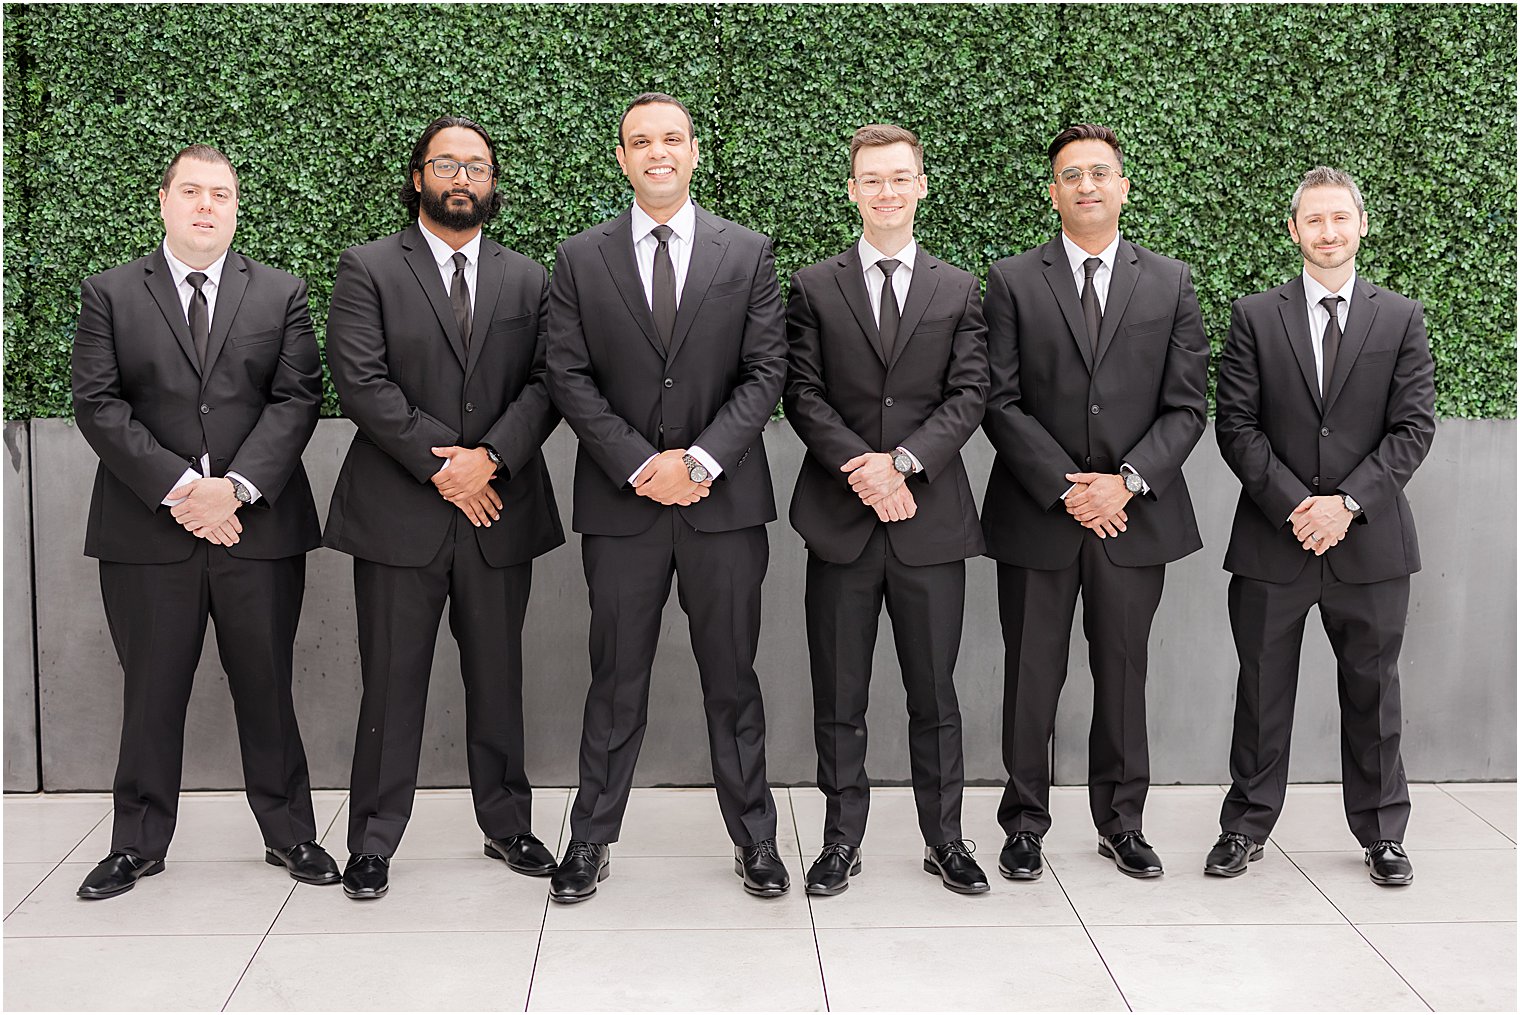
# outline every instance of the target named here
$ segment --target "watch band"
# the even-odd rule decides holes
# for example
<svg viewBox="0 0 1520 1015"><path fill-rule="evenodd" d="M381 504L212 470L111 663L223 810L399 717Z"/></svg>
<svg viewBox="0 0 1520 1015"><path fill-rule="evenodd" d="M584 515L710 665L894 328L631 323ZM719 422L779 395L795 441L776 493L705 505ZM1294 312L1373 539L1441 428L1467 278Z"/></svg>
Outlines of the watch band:
<svg viewBox="0 0 1520 1015"><path fill-rule="evenodd" d="M693 483L699 483L707 481L710 477L709 471L694 455L686 453L682 460L687 469L689 477Z"/></svg>

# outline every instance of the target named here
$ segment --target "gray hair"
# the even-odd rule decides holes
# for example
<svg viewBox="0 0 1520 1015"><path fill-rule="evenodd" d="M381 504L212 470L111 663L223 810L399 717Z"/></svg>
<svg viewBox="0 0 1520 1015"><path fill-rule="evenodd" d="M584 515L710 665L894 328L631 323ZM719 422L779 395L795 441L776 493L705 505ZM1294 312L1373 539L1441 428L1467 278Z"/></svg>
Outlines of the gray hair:
<svg viewBox="0 0 1520 1015"><path fill-rule="evenodd" d="M1293 195L1290 204L1290 219L1296 219L1302 195L1308 189L1318 187L1342 187L1349 191L1359 214L1365 214L1363 198L1358 186L1349 174L1343 171L1323 166L1317 166L1306 173Z"/></svg>

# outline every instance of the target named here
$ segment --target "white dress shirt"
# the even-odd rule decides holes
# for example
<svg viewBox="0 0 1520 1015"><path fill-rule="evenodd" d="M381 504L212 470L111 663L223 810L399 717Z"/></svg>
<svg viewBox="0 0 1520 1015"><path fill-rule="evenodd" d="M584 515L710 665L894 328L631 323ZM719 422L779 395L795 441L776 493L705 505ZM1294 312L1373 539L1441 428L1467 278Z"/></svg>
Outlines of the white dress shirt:
<svg viewBox="0 0 1520 1015"><path fill-rule="evenodd" d="M446 242L428 230L419 217L418 224L421 232L438 267L445 296L449 293L455 272L453 257L455 250ZM478 232L458 250L468 258L464 269L465 279L468 290L472 322L474 317L480 247L482 234Z"/></svg>
<svg viewBox="0 0 1520 1015"><path fill-rule="evenodd" d="M1342 297L1337 307L1337 317L1343 335L1346 327L1350 303L1356 280L1355 272L1338 291L1332 292L1314 278L1305 269L1303 277L1310 337L1315 360L1315 375L1321 389L1320 393L1323 398L1323 338L1329 323L1329 315L1320 301L1331 295Z"/></svg>
<svg viewBox="0 0 1520 1015"><path fill-rule="evenodd" d="M857 247L862 266L864 282L873 317L879 328L881 315L881 290L885 275L877 262L890 257L877 249L862 236ZM901 262L892 275L893 293L896 299L900 315L906 303L916 259L917 247L916 240L910 239L908 244L891 258ZM912 464L914 474L922 472L923 466L910 449L904 447Z"/></svg>
<svg viewBox="0 0 1520 1015"><path fill-rule="evenodd" d="M695 205L688 199L666 224L672 231L667 246L674 274L676 306L679 308L690 264L696 229ZM659 224L636 203L632 207L631 226L635 259L648 305L653 309L653 276L654 262L659 242L652 232ZM723 470L716 460L697 445L686 449L708 472L711 478L716 479ZM630 485L656 456L650 456L627 478Z"/></svg>
<svg viewBox="0 0 1520 1015"><path fill-rule="evenodd" d="M188 326L189 307L196 288L187 281L188 274L200 270L207 277L200 288L207 301L208 325L215 320L215 312L220 279L225 265L226 256L225 252L205 269L195 269L178 259L171 251L166 240L162 248ZM200 461L200 471L189 467L173 485L170 492L199 478L210 475L209 454L203 454ZM226 478L238 480L249 492L253 500L257 502L261 495L256 485L239 473L229 472ZM187 498L170 498L166 495L161 502L165 506L176 506Z"/></svg>

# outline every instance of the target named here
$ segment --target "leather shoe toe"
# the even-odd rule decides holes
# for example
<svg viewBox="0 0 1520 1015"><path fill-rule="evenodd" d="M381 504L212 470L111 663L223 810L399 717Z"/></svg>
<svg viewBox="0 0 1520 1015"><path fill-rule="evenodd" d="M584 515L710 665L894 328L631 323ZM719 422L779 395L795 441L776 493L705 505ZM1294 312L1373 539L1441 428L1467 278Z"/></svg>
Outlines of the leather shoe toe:
<svg viewBox="0 0 1520 1015"><path fill-rule="evenodd" d="M805 890L810 895L830 896L839 894L848 889L850 878L860 873L862 868L860 848L843 843L829 843L824 846L819 856L807 872Z"/></svg>
<svg viewBox="0 0 1520 1015"><path fill-rule="evenodd" d="M164 860L147 860L122 852L112 852L95 866L77 889L76 894L83 899L102 899L119 895L134 888L139 879L158 874L164 870Z"/></svg>
<svg viewBox="0 0 1520 1015"><path fill-rule="evenodd" d="M342 876L343 891L349 898L359 900L380 898L388 892L388 869L390 861L388 857L372 854L355 854L350 856Z"/></svg>
<svg viewBox="0 0 1520 1015"><path fill-rule="evenodd" d="M789 888L789 874L777 851L775 839L771 838L749 845L735 847L735 873L742 878L745 890L754 896L773 897L784 894Z"/></svg>
<svg viewBox="0 0 1520 1015"><path fill-rule="evenodd" d="M1245 834L1233 832L1222 832L1207 856L1204 867L1204 874L1225 877L1235 877L1246 872L1248 863L1258 860L1263 856L1263 846L1253 841Z"/></svg>
<svg viewBox="0 0 1520 1015"><path fill-rule="evenodd" d="M285 867L293 880L315 885L327 885L340 883L341 876L335 861L315 840L294 845L288 849L266 846L265 860L269 865Z"/></svg>
<svg viewBox="0 0 1520 1015"><path fill-rule="evenodd" d="M1369 876L1374 883L1384 886L1403 886L1412 883L1414 877L1412 866L1400 841L1381 840L1366 848L1364 855L1364 862L1369 869Z"/></svg>
<svg viewBox="0 0 1520 1015"><path fill-rule="evenodd" d="M532 876L549 876L556 870L558 864L553 855L542 842L529 831L498 840L487 837L484 846L484 856L504 860L511 869L522 874Z"/></svg>
<svg viewBox="0 0 1520 1015"><path fill-rule="evenodd" d="M1122 873L1134 878L1153 878L1163 875L1163 868L1158 856L1140 832L1136 830L1109 836L1101 836L1098 845L1100 855L1114 860L1117 867Z"/></svg>
<svg viewBox="0 0 1520 1015"><path fill-rule="evenodd" d="M583 901L596 893L598 884L610 875L610 850L608 844L571 840L565 851L564 857L552 874L550 885L550 897L553 901L567 904Z"/></svg>
<svg viewBox="0 0 1520 1015"><path fill-rule="evenodd" d="M1014 880L1036 880L1043 875L1042 840L1038 834L1025 831L1008 836L999 857L999 872L1006 878Z"/></svg>
<svg viewBox="0 0 1520 1015"><path fill-rule="evenodd" d="M980 894L989 891L990 887L983 872L972 856L975 846L962 838L942 844L926 846L923 865L926 872L938 874L944 886L951 891L961 894Z"/></svg>

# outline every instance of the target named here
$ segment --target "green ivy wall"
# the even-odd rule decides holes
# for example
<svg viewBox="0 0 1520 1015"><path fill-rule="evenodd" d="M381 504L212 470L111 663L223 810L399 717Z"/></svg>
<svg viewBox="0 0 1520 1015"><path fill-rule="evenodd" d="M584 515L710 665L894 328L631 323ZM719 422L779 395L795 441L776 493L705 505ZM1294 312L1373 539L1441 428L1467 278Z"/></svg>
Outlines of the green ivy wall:
<svg viewBox="0 0 1520 1015"><path fill-rule="evenodd" d="M848 136L859 123L884 119L917 129L926 144L930 197L919 209L919 237L939 255L983 276L991 261L1043 241L1057 226L1046 195L1045 143L1068 122L1104 121L1120 132L1133 189L1122 227L1130 239L1190 262L1214 348L1225 338L1230 300L1296 274L1300 261L1283 228L1286 201L1303 170L1320 162L1347 168L1361 181L1373 223L1358 264L1368 278L1424 300L1438 368L1438 413L1452 418L1516 415L1516 7L1509 5L489 5L4 5L4 412L7 419L69 415L69 351L82 277L145 253L162 235L154 193L165 162L182 145L203 140L225 150L242 174L239 250L307 278L320 337L339 251L401 227L406 218L395 194L413 138L434 115L457 112L479 119L496 137L506 203L490 234L546 263L560 239L618 212L631 198L612 156L618 112L635 92L658 88L686 99L705 153L693 187L703 205L774 237L781 277L850 243L857 221L843 194Z"/></svg>

